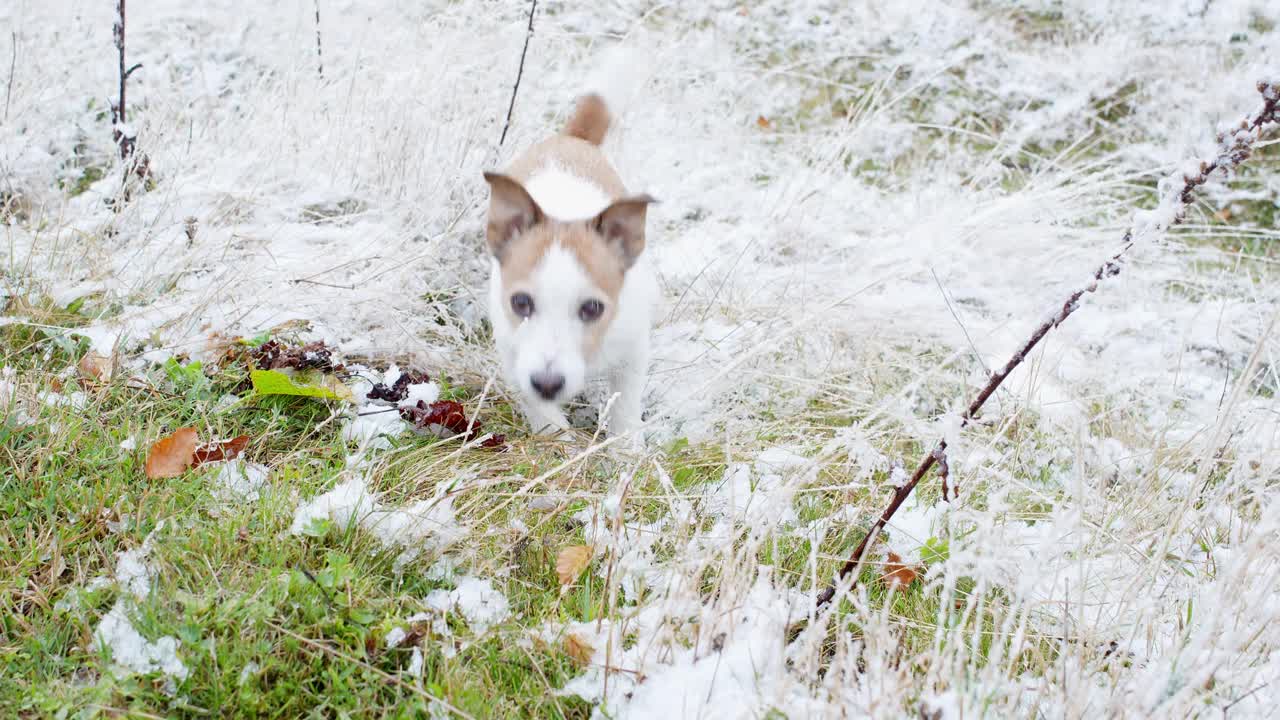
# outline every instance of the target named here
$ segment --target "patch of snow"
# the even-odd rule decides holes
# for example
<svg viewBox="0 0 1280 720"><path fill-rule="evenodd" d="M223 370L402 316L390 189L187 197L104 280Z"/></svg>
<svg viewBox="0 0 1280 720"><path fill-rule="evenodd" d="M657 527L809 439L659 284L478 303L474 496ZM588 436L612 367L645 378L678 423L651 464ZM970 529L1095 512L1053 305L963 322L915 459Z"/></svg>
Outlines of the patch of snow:
<svg viewBox="0 0 1280 720"><path fill-rule="evenodd" d="M466 528L458 522L447 486L440 486L436 497L399 508L390 508L382 504L369 491L363 475L355 474L328 491L300 505L295 511L291 532L299 535L318 520L327 520L344 529L355 522L374 535L387 547L399 547L404 550L395 562L399 566L411 561L424 549L443 550L466 535Z"/></svg>
<svg viewBox="0 0 1280 720"><path fill-rule="evenodd" d="M213 479L216 491L228 500L239 502L253 502L259 499L261 489L266 483L269 473L269 468L263 464L248 462L239 457L229 461L218 463Z"/></svg>
<svg viewBox="0 0 1280 720"><path fill-rule="evenodd" d="M445 613L456 612L460 614L474 632L481 633L510 617L510 606L504 594L494 588L490 580L469 576L457 578L455 588L451 590L437 589L428 594L425 601L428 606Z"/></svg>
<svg viewBox="0 0 1280 720"><path fill-rule="evenodd" d="M415 407L419 401L429 405L435 402L439 399L440 388L436 383L432 382L409 384L406 389L407 393L406 398L399 403L399 407Z"/></svg>
<svg viewBox="0 0 1280 720"><path fill-rule="evenodd" d="M95 631L95 637L100 648L108 650L118 673L128 672L146 674L158 672L181 681L187 678L189 670L176 653L180 642L172 636L164 636L153 642L145 639L132 624L126 613L123 600L119 600L102 619Z"/></svg>

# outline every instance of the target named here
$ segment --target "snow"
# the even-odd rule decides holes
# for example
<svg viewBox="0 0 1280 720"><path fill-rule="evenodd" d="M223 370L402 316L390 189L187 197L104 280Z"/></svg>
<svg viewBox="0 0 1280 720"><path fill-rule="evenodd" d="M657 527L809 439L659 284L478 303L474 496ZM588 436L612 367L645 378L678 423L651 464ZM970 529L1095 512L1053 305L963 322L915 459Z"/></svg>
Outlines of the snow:
<svg viewBox="0 0 1280 720"><path fill-rule="evenodd" d="M179 640L170 636L164 636L152 641L147 640L135 627L129 617L129 609L137 603L145 602L150 595L154 571L148 563L148 557L153 547L154 539L164 526L163 521L152 531L138 548L119 553L113 579L99 578L107 583L113 582L122 591L109 611L101 617L93 633L98 647L110 653L114 670L119 677L129 673L160 673L179 682L187 678L189 670L178 656ZM91 582L90 588L101 586L104 582Z"/></svg>
<svg viewBox="0 0 1280 720"><path fill-rule="evenodd" d="M388 508L369 491L366 477L357 473L327 491L303 503L296 509L291 529L292 534L303 534L318 521L329 521L343 529L355 523L380 540L384 547L402 549L395 562L400 566L411 561L423 550L443 550L466 535L466 528L457 522L451 498L447 496L447 486L441 486L436 497L399 508Z"/></svg>
<svg viewBox="0 0 1280 720"><path fill-rule="evenodd" d="M266 483L269 473L269 467L258 463L252 463L239 458L218 464L213 480L215 491L230 500L241 502L254 502L259 499L261 490Z"/></svg>
<svg viewBox="0 0 1280 720"><path fill-rule="evenodd" d="M128 619L123 602L118 602L102 619L94 633L100 647L110 651L113 663L130 672L144 674L157 672L175 678L179 681L185 680L190 671L177 655L178 639L166 635L153 642L145 639Z"/></svg>
<svg viewBox="0 0 1280 720"><path fill-rule="evenodd" d="M506 620L511 614L509 603L505 595L495 588L490 580L469 576L457 578L455 588L451 590L438 589L429 593L424 602L430 607L444 613L455 612L460 614L471 629L477 633L482 633L491 627Z"/></svg>

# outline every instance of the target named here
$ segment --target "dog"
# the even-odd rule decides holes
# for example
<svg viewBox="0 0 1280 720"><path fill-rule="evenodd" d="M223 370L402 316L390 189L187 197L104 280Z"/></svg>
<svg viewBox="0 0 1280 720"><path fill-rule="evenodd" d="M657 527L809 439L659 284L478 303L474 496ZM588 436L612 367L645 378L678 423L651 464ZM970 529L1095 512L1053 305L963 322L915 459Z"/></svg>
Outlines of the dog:
<svg viewBox="0 0 1280 720"><path fill-rule="evenodd" d="M647 209L656 200L648 194L630 194L600 148L612 122L611 108L601 93L592 92L582 95L562 132L527 149L502 172L483 173L490 191L485 240L491 259L489 317L507 382L517 391L520 407L534 433L564 437L570 426L562 406L590 386L603 381L609 401L599 423L611 435L634 433L633 442L639 445L650 350L650 327L658 287L646 253L645 232Z"/></svg>

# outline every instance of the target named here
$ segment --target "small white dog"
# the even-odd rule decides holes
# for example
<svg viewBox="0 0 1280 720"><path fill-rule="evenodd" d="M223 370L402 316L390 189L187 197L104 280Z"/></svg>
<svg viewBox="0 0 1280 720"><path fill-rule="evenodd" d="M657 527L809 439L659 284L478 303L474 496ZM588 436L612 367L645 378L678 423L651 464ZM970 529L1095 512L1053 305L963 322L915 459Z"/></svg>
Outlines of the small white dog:
<svg viewBox="0 0 1280 720"><path fill-rule="evenodd" d="M614 435L636 432L642 423L642 397L648 370L651 314L658 287L644 252L646 211L653 198L646 194L629 194L599 147L611 123L610 109L601 95L593 93L582 96L562 133L538 143L519 156L503 173L484 173L491 195L487 224L487 244L492 256L489 315L508 383L519 391L522 409L534 431L557 434L570 427L562 406L596 381L604 381L611 406L601 425Z"/></svg>

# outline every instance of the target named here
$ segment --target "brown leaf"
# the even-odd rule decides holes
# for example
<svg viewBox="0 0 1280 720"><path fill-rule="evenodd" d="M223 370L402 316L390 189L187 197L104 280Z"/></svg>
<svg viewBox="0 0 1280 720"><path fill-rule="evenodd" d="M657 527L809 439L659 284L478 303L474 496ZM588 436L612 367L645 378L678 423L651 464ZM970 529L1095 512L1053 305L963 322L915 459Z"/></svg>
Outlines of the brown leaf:
<svg viewBox="0 0 1280 720"><path fill-rule="evenodd" d="M233 459L241 454L247 446L251 437L247 435L241 435L229 440L206 443L194 449L192 467L207 463Z"/></svg>
<svg viewBox="0 0 1280 720"><path fill-rule="evenodd" d="M892 589L905 592L908 588L918 577L917 571L911 567L903 564L901 557L893 552L889 552L885 567L885 574L881 577L882 581Z"/></svg>
<svg viewBox="0 0 1280 720"><path fill-rule="evenodd" d="M85 379L99 381L107 380L111 376L112 364L111 359L93 352L88 352L80 361L77 366L80 376Z"/></svg>
<svg viewBox="0 0 1280 720"><path fill-rule="evenodd" d="M591 563L592 549L586 545L564 547L559 553L556 562L556 572L561 586L567 586L573 583L586 567Z"/></svg>
<svg viewBox="0 0 1280 720"><path fill-rule="evenodd" d="M759 128L767 130L771 128L771 123L765 116L761 115L757 117L756 123Z"/></svg>
<svg viewBox="0 0 1280 720"><path fill-rule="evenodd" d="M563 643L565 652L580 666L586 666L591 662L595 649L585 640L575 633L568 633L565 637Z"/></svg>
<svg viewBox="0 0 1280 720"><path fill-rule="evenodd" d="M145 468L146 478L153 479L175 477L182 474L192 463L197 443L197 434L194 428L187 427L175 431L172 435L162 438L152 445L148 453Z"/></svg>

